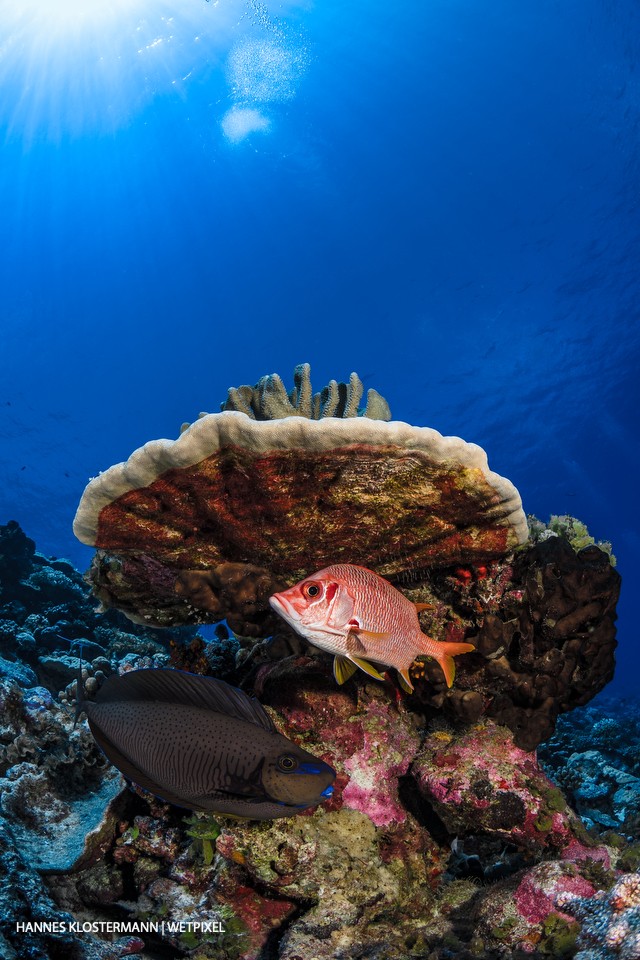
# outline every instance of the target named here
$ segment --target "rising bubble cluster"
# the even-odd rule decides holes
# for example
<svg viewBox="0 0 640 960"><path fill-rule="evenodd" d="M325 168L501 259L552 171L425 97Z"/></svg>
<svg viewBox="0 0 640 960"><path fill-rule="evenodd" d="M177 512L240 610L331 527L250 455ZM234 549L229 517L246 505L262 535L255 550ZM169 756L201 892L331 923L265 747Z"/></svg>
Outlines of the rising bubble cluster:
<svg viewBox="0 0 640 960"><path fill-rule="evenodd" d="M251 133L258 132L267 132L271 122L257 110L252 108L233 106L224 116L221 122L222 131L227 139L232 143L238 143Z"/></svg>
<svg viewBox="0 0 640 960"><path fill-rule="evenodd" d="M230 97L234 104L221 120L221 127L224 135L231 143L238 143L251 133L268 131L272 121L263 113L267 105L288 102L296 96L298 84L308 66L308 53L305 45L298 37L292 36L282 20L270 17L264 5L249 1L247 18L258 32L244 37L235 43L228 56L226 66L226 76L230 91Z"/></svg>
<svg viewBox="0 0 640 960"><path fill-rule="evenodd" d="M270 39L246 38L235 45L228 58L227 77L235 99L256 102L281 102L289 100L295 96L297 84L304 70L304 54Z"/></svg>

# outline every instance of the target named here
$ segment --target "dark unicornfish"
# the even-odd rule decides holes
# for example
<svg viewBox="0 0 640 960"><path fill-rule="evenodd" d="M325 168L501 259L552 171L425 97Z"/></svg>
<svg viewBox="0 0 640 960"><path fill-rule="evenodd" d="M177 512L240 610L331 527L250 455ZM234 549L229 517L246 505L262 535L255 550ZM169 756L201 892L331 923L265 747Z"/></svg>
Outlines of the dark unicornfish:
<svg viewBox="0 0 640 960"><path fill-rule="evenodd" d="M267 819L291 816L330 797L336 771L280 734L261 705L242 691L216 679L169 669L145 669L107 678L94 702L84 701L78 707L87 713L91 733L108 758L128 779L166 801L191 809L254 819Z"/></svg>

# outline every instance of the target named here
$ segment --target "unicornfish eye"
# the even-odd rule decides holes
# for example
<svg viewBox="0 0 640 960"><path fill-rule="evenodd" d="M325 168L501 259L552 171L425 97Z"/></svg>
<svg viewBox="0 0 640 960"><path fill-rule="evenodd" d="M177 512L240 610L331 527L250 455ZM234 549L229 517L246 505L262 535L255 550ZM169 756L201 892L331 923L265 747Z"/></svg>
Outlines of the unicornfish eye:
<svg viewBox="0 0 640 960"><path fill-rule="evenodd" d="M283 755L278 758L278 764L279 768L285 772L290 772L297 768L298 762L295 758L289 755Z"/></svg>
<svg viewBox="0 0 640 960"><path fill-rule="evenodd" d="M304 593L307 597L312 598L317 597L320 593L320 587L317 583L311 582L304 586Z"/></svg>

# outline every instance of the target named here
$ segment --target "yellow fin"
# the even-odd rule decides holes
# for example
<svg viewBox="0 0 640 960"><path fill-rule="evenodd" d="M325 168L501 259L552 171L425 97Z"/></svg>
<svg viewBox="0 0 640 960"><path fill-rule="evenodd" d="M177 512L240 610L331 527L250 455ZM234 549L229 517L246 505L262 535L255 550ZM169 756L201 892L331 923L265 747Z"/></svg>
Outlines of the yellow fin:
<svg viewBox="0 0 640 960"><path fill-rule="evenodd" d="M384 677L367 661L352 655L349 659L354 664L370 676L376 679L384 682Z"/></svg>
<svg viewBox="0 0 640 960"><path fill-rule="evenodd" d="M429 603L415 603L414 605L418 613L424 610L430 609L434 609L434 605Z"/></svg>
<svg viewBox="0 0 640 960"><path fill-rule="evenodd" d="M357 670L357 665L344 656L334 656L333 671L336 682L341 685L349 679Z"/></svg>
<svg viewBox="0 0 640 960"><path fill-rule="evenodd" d="M412 693L414 689L410 678L408 669L400 671L399 669L397 672L398 681L400 686L404 691L408 693Z"/></svg>

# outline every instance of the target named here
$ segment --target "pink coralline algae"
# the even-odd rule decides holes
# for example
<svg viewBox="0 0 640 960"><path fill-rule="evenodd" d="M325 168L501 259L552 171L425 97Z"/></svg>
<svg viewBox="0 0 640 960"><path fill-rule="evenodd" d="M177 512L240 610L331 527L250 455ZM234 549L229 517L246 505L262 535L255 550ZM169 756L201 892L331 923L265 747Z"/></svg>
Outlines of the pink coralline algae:
<svg viewBox="0 0 640 960"><path fill-rule="evenodd" d="M571 859L594 858L594 853L578 819L568 807L562 794L540 770L534 755L515 746L508 730L488 721L457 732L438 729L427 736L412 769L420 795L432 805L450 832L463 835L471 829L500 837L534 854L571 852ZM604 853L596 859L608 859Z"/></svg>
<svg viewBox="0 0 640 960"><path fill-rule="evenodd" d="M263 700L275 706L285 725L282 732L304 745L304 738L313 743L323 745L322 759L331 764L338 773L333 799L322 806L328 811L342 806L362 812L378 827L404 822L408 813L398 798L398 779L406 774L419 749L420 737L415 717L390 697L391 686L374 683L337 689L325 665L301 660L305 684L296 682L303 674L275 668L262 674Z"/></svg>
<svg viewBox="0 0 640 960"><path fill-rule="evenodd" d="M555 897L568 894L573 896L590 897L596 892L591 883L579 875L572 876L559 872L554 876L549 876L548 869L543 877L538 876L535 871L530 871L524 875L515 892L514 898L517 909L521 916L531 923L540 923L551 913L556 910Z"/></svg>
<svg viewBox="0 0 640 960"><path fill-rule="evenodd" d="M364 745L345 761L344 768L351 778L342 795L343 804L351 809L363 811L377 827L386 826L395 821L403 824L406 818L406 811L398 799L398 778L406 773L419 745L418 733L408 725L398 722L398 711L386 701L371 702L364 725Z"/></svg>
<svg viewBox="0 0 640 960"><path fill-rule="evenodd" d="M578 922L558 908L558 900L565 896L592 897L595 888L581 873L578 866L561 861L544 861L527 870L496 884L480 898L473 912L473 918L477 935L486 942L492 942L498 949L496 955L510 957L516 950L521 954L545 957L567 958L573 955L579 927Z"/></svg>

